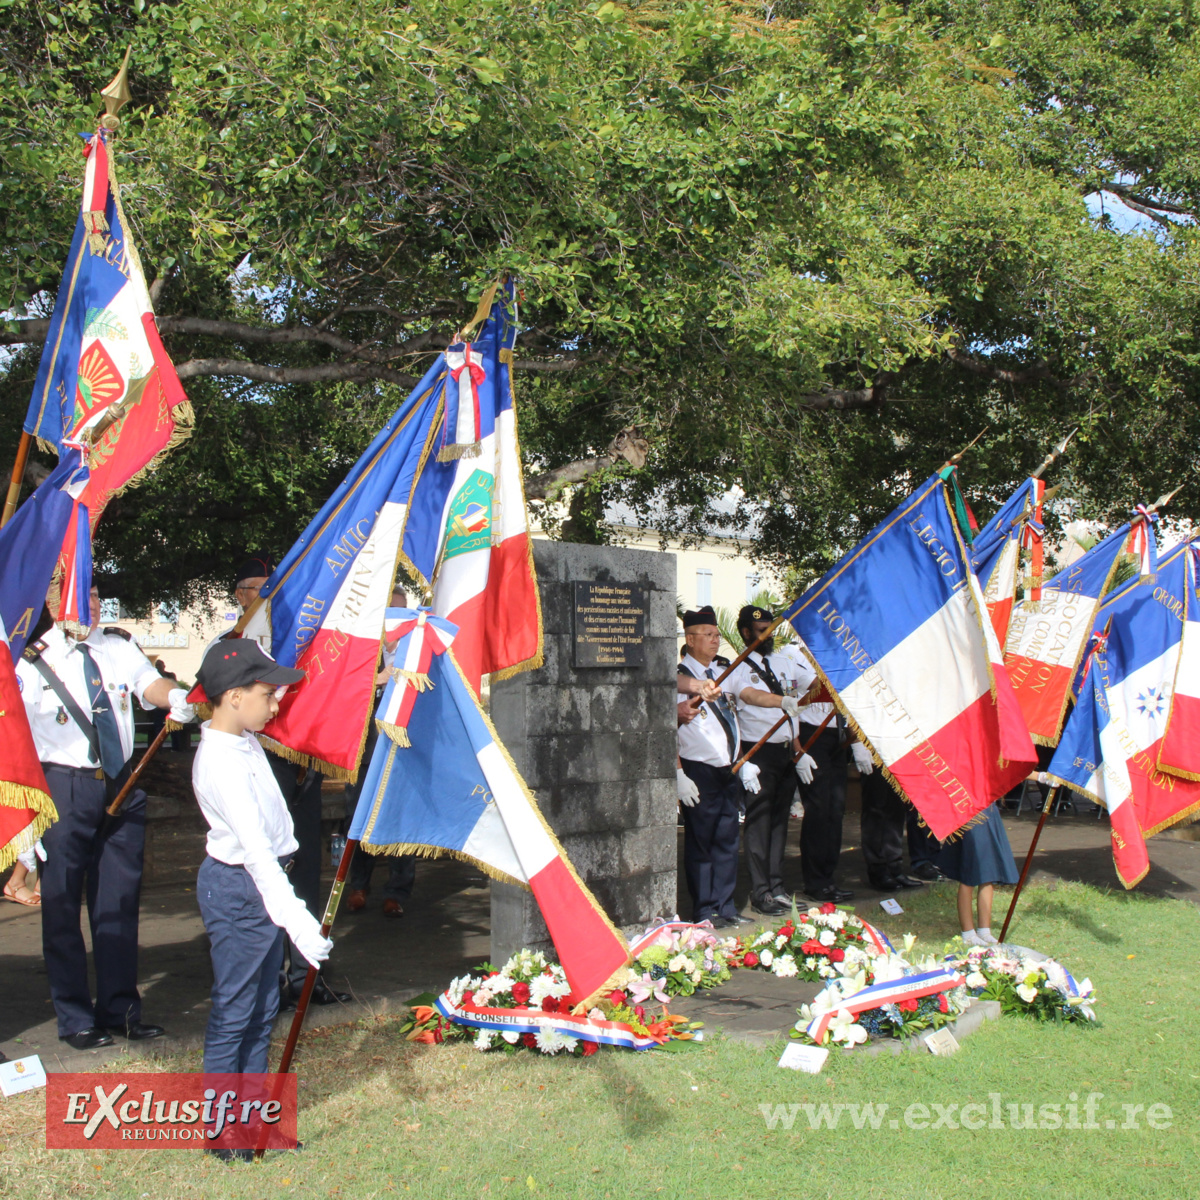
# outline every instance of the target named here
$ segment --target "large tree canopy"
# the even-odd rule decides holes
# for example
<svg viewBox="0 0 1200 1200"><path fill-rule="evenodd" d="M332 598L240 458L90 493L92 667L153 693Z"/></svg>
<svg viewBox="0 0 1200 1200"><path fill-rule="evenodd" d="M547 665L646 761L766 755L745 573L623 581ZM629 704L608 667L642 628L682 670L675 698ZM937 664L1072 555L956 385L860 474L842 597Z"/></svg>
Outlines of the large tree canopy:
<svg viewBox="0 0 1200 1200"><path fill-rule="evenodd" d="M0 382L0 435L14 446L79 201L79 140L127 43L135 98L113 143L125 208L153 283L162 329L197 412L196 434L151 481L112 504L99 529L97 556L123 569L128 601L190 596L224 575L227 559L244 543L285 549L496 274L514 272L524 292L517 381L526 467L542 493L573 483L572 536L601 536L595 514L620 496L668 532L695 533L729 488L757 513L761 551L804 573L821 568L913 482L988 427L963 469L965 490L984 512L1073 424L1080 440L1055 477L1087 516L1109 517L1193 475L1199 426L1191 374L1200 350L1195 213L1200 210L1197 28L1190 7L1077 0L946 0L897 7L842 0L713 3L484 0L180 1L0 0L6 100L0 111L0 285L12 353ZM1200 489L1176 501L1184 515L1200 516ZM1113 209L1149 227L1130 232Z"/></svg>

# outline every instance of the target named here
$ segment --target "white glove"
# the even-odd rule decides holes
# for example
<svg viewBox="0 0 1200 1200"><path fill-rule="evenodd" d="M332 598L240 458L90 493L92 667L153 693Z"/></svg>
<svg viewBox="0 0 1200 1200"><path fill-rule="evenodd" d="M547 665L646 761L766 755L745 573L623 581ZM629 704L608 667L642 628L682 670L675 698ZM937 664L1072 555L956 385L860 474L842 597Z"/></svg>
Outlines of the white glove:
<svg viewBox="0 0 1200 1200"><path fill-rule="evenodd" d="M328 958L333 946L332 940L321 935L319 926L314 919L313 923L292 936L293 945L313 967L317 967Z"/></svg>
<svg viewBox="0 0 1200 1200"><path fill-rule="evenodd" d="M806 785L811 784L813 777L813 773L817 770L817 765L814 759L808 754L803 754L795 764L795 770L801 782Z"/></svg>
<svg viewBox="0 0 1200 1200"><path fill-rule="evenodd" d="M755 765L748 762L743 765L739 772L739 777L746 791L753 795L761 792L761 785L759 781L760 769Z"/></svg>
<svg viewBox="0 0 1200 1200"><path fill-rule="evenodd" d="M679 801L686 807L691 807L697 805L699 798L699 793L697 785L684 771L681 767L677 767L677 793Z"/></svg>
<svg viewBox="0 0 1200 1200"><path fill-rule="evenodd" d="M798 718L800 710L800 705L798 700L794 697L785 695L781 697L781 710L788 716L794 718Z"/></svg>
<svg viewBox="0 0 1200 1200"><path fill-rule="evenodd" d="M801 800L797 799L792 803L790 810L790 815L794 818L803 818L804 814L804 808Z"/></svg>
<svg viewBox="0 0 1200 1200"><path fill-rule="evenodd" d="M855 766L862 776L870 775L874 769L874 764L868 749L861 743L855 742L850 745L851 755Z"/></svg>
<svg viewBox="0 0 1200 1200"><path fill-rule="evenodd" d="M167 694L170 706L168 715L171 720L180 724L186 724L196 720L195 708L187 702L187 690L183 688L174 688Z"/></svg>

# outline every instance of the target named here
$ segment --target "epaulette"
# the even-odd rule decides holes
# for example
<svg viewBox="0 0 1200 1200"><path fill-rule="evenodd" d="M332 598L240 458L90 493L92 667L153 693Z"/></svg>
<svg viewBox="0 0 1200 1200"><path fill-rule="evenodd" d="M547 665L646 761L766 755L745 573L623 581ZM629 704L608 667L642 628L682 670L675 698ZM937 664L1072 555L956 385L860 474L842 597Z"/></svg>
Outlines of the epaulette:
<svg viewBox="0 0 1200 1200"><path fill-rule="evenodd" d="M127 642L132 641L132 634L125 630L118 627L105 627L102 633L106 636L116 636Z"/></svg>
<svg viewBox="0 0 1200 1200"><path fill-rule="evenodd" d="M730 660L724 656L717 654L719 655L714 656L713 662L717 665L722 667L726 667L730 665Z"/></svg>
<svg viewBox="0 0 1200 1200"><path fill-rule="evenodd" d="M35 662L47 648L47 644L42 638L28 645L27 645L22 655L25 660L31 662Z"/></svg>

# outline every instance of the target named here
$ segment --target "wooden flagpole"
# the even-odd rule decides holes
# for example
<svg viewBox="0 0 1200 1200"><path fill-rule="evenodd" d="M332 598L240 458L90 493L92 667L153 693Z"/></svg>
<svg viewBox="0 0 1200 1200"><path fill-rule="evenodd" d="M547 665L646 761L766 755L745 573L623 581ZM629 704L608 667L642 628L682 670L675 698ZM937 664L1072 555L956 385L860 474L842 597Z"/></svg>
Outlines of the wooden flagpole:
<svg viewBox="0 0 1200 1200"><path fill-rule="evenodd" d="M7 524L17 508L31 444L33 436L23 431L21 436L2 515L0 513L0 528Z"/></svg>
<svg viewBox="0 0 1200 1200"><path fill-rule="evenodd" d="M1028 850L1020 877L1015 889L999 938L1000 943L1004 942L1010 924L1019 898L1027 879L1035 852L1044 826L1059 789L1055 786L1049 792L1044 803L1041 815Z"/></svg>
<svg viewBox="0 0 1200 1200"><path fill-rule="evenodd" d="M320 970L310 964L277 1071L277 1078L272 1099L278 1100L283 1088L283 1077L289 1072L298 1041ZM321 929L322 936L327 937L335 919L351 861L360 841L347 838L324 914ZM259 1145L255 1152L255 1157L261 1160L266 1148L265 1143L267 1131L264 1125Z"/></svg>
<svg viewBox="0 0 1200 1200"><path fill-rule="evenodd" d="M783 724L789 718L785 713L750 750L745 753L731 769L735 775L741 768L769 739ZM828 725L836 710L831 705L831 710L810 738L793 758L793 764L808 751Z"/></svg>

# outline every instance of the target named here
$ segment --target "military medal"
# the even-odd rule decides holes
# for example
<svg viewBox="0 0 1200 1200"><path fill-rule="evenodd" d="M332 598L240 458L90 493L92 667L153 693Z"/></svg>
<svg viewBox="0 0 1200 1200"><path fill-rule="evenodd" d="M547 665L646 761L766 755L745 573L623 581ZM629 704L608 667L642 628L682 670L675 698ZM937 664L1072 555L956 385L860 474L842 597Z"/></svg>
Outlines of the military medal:
<svg viewBox="0 0 1200 1200"><path fill-rule="evenodd" d="M56 718L57 723L64 726L68 720L68 716L64 708L60 706L57 713Z"/></svg>

